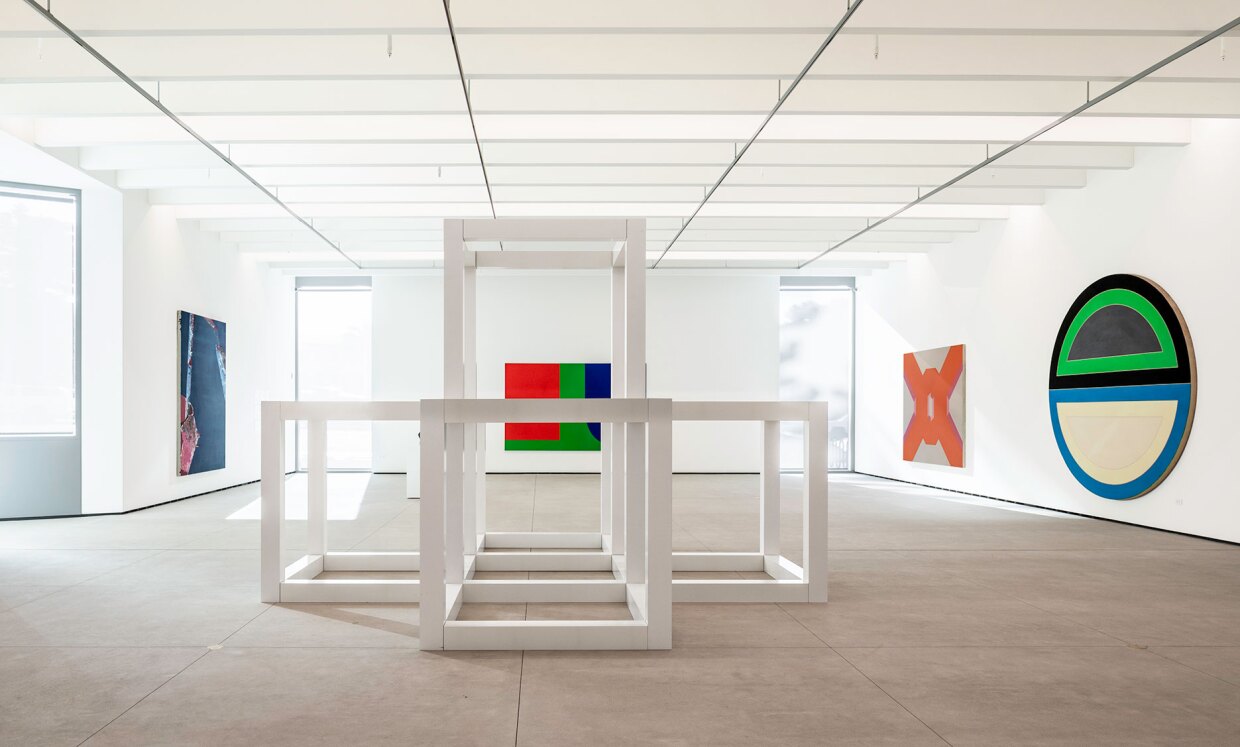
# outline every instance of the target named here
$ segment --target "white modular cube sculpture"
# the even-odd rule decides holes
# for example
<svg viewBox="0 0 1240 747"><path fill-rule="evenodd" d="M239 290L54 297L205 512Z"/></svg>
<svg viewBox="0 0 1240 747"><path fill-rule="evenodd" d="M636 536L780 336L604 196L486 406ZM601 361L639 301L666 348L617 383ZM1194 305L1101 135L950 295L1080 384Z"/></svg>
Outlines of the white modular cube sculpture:
<svg viewBox="0 0 1240 747"><path fill-rule="evenodd" d="M263 402L262 410L262 600L266 602L416 602L421 604L420 640L423 649L670 649L672 602L825 602L827 598L827 415L825 402L675 402L645 397L645 222L639 219L445 220L444 321L444 399L409 402ZM481 400L477 399L476 276L485 268L598 270L612 275L611 400ZM601 422L600 524L597 532L486 532L486 426L489 422ZM334 553L326 550L326 423L333 420L421 421L420 551ZM671 470L673 421L755 421L763 432L759 552L672 552ZM780 548L779 422L804 422L806 455L802 508L801 564L793 563ZM285 556L285 427L288 421L307 421L309 440L307 550L290 564ZM628 620L474 621L457 619L462 603L625 602L631 615ZM582 580L484 580L473 578L476 571L604 571L611 578ZM331 571L420 571L420 578L319 578ZM673 572L762 572L763 579L673 579ZM547 251L514 249L523 242L574 242L590 248Z"/></svg>

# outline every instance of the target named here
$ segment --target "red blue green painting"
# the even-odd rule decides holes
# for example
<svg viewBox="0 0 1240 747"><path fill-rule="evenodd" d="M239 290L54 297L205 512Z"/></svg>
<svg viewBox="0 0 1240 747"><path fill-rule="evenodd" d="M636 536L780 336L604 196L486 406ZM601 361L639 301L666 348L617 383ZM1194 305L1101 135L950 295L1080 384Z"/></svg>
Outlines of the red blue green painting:
<svg viewBox="0 0 1240 747"><path fill-rule="evenodd" d="M507 363L505 367L505 397L509 399L611 398L611 375L609 363ZM599 423L506 423L505 428L505 451L599 451L601 447L601 427Z"/></svg>

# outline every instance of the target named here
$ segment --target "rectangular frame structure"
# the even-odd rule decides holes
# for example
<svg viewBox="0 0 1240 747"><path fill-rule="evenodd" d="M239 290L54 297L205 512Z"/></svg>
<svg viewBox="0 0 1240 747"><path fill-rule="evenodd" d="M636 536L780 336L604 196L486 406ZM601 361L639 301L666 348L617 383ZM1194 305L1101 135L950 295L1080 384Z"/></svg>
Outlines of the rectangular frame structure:
<svg viewBox="0 0 1240 747"><path fill-rule="evenodd" d="M670 648L672 601L753 602L827 602L827 537L826 402L678 402L648 399L570 400L452 400L380 402L263 402L262 407L262 602L421 602L423 648ZM464 432L487 422L531 422L571 418L591 419L625 434L627 443L641 446L631 460L620 512L630 542L608 547L601 533L485 532L485 514L468 512ZM326 550L326 423L331 420L422 421L421 552L330 552ZM713 420L761 422L764 436L759 553L671 552L672 422ZM470 596L476 601L625 601L635 619L615 622L575 621L516 624L454 620L456 610ZM782 420L806 423L806 472L803 496L803 563L798 567L780 549L778 425ZM292 564L285 563L285 424L292 419L308 421L309 452L307 548ZM475 571L612 571L614 581L467 582ZM672 580L672 571L766 571L771 580ZM317 579L323 571L420 571L422 579ZM454 458L447 448L450 440L458 451Z"/></svg>
<svg viewBox="0 0 1240 747"><path fill-rule="evenodd" d="M444 398L477 398L477 270L491 268L518 270L596 269L612 273L612 325L611 396L616 399L646 397L646 362L645 283L646 269L645 220L616 218L545 219L507 218L499 219L445 219L444 228ZM618 423L602 425L602 476L600 482L600 522L598 542L605 552L623 555L627 527L624 512L629 492L641 490L645 472L638 467L644 453L645 431ZM454 469L449 472L450 489L455 491L458 478L465 493L465 516L469 525L485 524L486 507L485 488L486 456L484 424L475 424L458 432L453 428L446 436L449 459L456 459L459 438L463 464L469 467L459 477ZM596 242L598 249L548 250L503 250L503 242ZM499 243L500 249L479 249L469 246L480 242Z"/></svg>
<svg viewBox="0 0 1240 747"><path fill-rule="evenodd" d="M763 458L760 476L760 548L757 553L673 552L673 570L699 572L764 571L771 579L673 579L673 599L678 602L827 602L828 488L827 484L828 412L826 402L674 402L673 421L752 421L760 423L762 428ZM780 535L780 496L779 424L783 421L801 421L804 425L805 468L802 497L802 562L799 566L782 554Z"/></svg>
<svg viewBox="0 0 1240 747"><path fill-rule="evenodd" d="M326 402L268 401L261 404L261 510L261 601L269 603L292 602L371 602L402 603L419 601L420 582L414 579L317 579L325 571L419 571L421 559L420 552L328 552L326 541L326 470L327 422L332 420L419 421L421 406L418 401ZM308 478L306 552L290 564L285 564L286 471L285 458L286 422L307 420Z"/></svg>
<svg viewBox="0 0 1240 747"><path fill-rule="evenodd" d="M456 399L422 401L421 554L420 638L423 649L666 649L671 647L671 406L671 400L626 399L590 400L498 400ZM625 491L625 511L629 540L622 556L608 551L599 535L576 533L486 533L478 514L469 515L463 461L452 450L464 448L463 430L487 423L581 419L624 427L630 442L644 445L639 462L647 468L637 488ZM632 620L466 621L456 619L463 602L626 602ZM614 580L480 581L472 578L484 563L489 570L611 570ZM483 554L489 548L504 550L520 548L529 552ZM582 552L542 553L545 548L576 548Z"/></svg>

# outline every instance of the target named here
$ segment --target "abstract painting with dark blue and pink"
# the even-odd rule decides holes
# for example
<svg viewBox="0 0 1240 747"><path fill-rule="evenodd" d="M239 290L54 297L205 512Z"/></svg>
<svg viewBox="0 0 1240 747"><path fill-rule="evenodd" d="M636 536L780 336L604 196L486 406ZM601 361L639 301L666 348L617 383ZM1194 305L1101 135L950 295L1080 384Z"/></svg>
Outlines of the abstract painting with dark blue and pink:
<svg viewBox="0 0 1240 747"><path fill-rule="evenodd" d="M178 475L182 476L221 469L225 466L226 357L226 323L180 310L178 314L179 347L178 450Z"/></svg>

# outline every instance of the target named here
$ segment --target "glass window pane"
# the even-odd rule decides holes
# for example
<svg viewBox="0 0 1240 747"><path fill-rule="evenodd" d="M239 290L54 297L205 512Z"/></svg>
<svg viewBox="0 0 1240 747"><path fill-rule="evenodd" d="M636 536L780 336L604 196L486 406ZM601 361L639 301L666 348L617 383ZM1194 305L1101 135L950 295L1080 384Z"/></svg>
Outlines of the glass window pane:
<svg viewBox="0 0 1240 747"><path fill-rule="evenodd" d="M780 294L781 310L780 341L781 349L780 372L780 395L783 400L827 401L830 420L828 466L835 471L852 469L851 457L853 350L853 291L849 289L783 289ZM802 426L798 423L781 424L781 468L795 470L803 469Z"/></svg>
<svg viewBox="0 0 1240 747"><path fill-rule="evenodd" d="M11 188L0 185L0 341L0 434L72 435L76 433L75 349L76 293L75 287L77 215L76 198L68 194Z"/></svg>
<svg viewBox="0 0 1240 747"><path fill-rule="evenodd" d="M371 369L372 297L370 291L317 289L297 291L297 395L299 400L371 400ZM367 422L331 422L328 427L327 465L329 469L371 469L371 424ZM298 432L298 467L306 467L306 425L301 423Z"/></svg>

